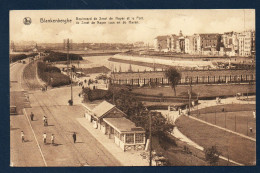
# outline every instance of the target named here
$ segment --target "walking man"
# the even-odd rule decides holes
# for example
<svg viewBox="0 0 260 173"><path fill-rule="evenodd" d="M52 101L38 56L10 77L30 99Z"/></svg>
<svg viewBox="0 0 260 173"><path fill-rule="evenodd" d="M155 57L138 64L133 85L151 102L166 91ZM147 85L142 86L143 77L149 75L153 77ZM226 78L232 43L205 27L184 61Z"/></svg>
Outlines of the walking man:
<svg viewBox="0 0 260 173"><path fill-rule="evenodd" d="M75 144L76 142L76 133L74 132L72 136L73 136L73 140Z"/></svg>
<svg viewBox="0 0 260 173"><path fill-rule="evenodd" d="M54 144L54 134L52 134L51 137L51 142L53 146Z"/></svg>
<svg viewBox="0 0 260 173"><path fill-rule="evenodd" d="M45 126L48 126L48 120L46 116L45 119Z"/></svg>
<svg viewBox="0 0 260 173"><path fill-rule="evenodd" d="M21 132L21 136L22 142L25 142L24 136L24 132L22 130Z"/></svg>
<svg viewBox="0 0 260 173"><path fill-rule="evenodd" d="M46 140L47 136L45 132L43 135L43 140L44 144L46 144Z"/></svg>
<svg viewBox="0 0 260 173"><path fill-rule="evenodd" d="M31 112L30 116L31 120L32 122L33 120L34 116L35 115Z"/></svg>
<svg viewBox="0 0 260 173"><path fill-rule="evenodd" d="M43 116L43 121L45 127L45 122L46 118L47 117Z"/></svg>

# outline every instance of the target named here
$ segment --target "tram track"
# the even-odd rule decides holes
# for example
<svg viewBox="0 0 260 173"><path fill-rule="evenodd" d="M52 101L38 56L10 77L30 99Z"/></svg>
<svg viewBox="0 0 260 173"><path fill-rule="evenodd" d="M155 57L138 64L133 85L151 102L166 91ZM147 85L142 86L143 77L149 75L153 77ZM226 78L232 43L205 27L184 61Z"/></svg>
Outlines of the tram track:
<svg viewBox="0 0 260 173"><path fill-rule="evenodd" d="M60 107L65 106L59 104L46 92L41 93L45 96L43 100L39 99L36 94L37 93L30 93L37 103L38 104L32 107L37 108L37 107L41 110L44 115L48 115L52 119L53 119L55 125L54 127L57 132L57 135L61 137L77 156L75 158L77 163L81 166L90 166L89 161L95 163L94 166L98 162L99 167L100 166L111 166L110 164L111 160L113 165L120 166L117 164L121 162L112 161L112 159L108 156L107 155L104 150L102 144L97 145L98 141L92 136L87 142L93 146L97 147L96 148L85 150L84 149L85 145L79 145L76 147L74 143L72 141L69 136L64 133L63 132L67 131L68 127L61 124L57 118L55 116L51 109L54 108L54 109L58 109L62 114L67 115L67 112ZM73 129L75 129L84 128L78 125L76 121L76 120L69 116L66 116L66 118L69 123L69 127L75 131L78 131ZM88 153L89 151L93 151L93 153L95 157L88 157L87 159ZM23 75L24 83L28 90L30 90L28 84L27 80L25 80ZM46 103L53 103L55 104L46 105ZM82 138L86 140L86 137ZM86 129L81 130L82 131ZM85 140L84 143L86 142Z"/></svg>
<svg viewBox="0 0 260 173"><path fill-rule="evenodd" d="M97 155L100 160L100 162L105 163L106 163L107 159L108 161L109 159L106 155L106 153L102 150L104 149L99 148L97 144L96 147L98 147L99 154ZM73 129L78 129L79 127L79 126L75 121L74 119L69 116L66 116L66 117L70 123L70 125L71 125ZM56 104L53 105L55 106L53 107L58 108L62 106L60 105L53 99L51 99L50 95L46 92L47 93L43 93L47 96L48 100ZM94 137L94 140L89 141L87 142L99 143L99 141L97 141ZM64 114L65 115L66 115L66 111L65 111L61 109ZM78 150L77 150L78 152L80 151ZM85 157L83 156L82 156L83 158ZM57 123L57 120L56 121Z"/></svg>

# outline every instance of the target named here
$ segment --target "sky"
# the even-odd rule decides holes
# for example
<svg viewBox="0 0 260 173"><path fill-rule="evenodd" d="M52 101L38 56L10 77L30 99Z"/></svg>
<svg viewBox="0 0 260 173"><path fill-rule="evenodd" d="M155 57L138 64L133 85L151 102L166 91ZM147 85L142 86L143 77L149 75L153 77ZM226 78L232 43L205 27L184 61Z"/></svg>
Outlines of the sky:
<svg viewBox="0 0 260 173"><path fill-rule="evenodd" d="M75 43L89 42L90 43L133 43L139 41L152 44L155 37L159 35L178 34L182 30L183 35L191 35L195 33L222 33L231 31L240 32L244 30L255 30L255 9L239 9L203 10L195 9L193 10L14 10L10 11L10 40L15 42L28 41L34 41L40 43L62 43L65 38L70 38ZM107 18L112 17L116 23L115 17L123 18L131 17L140 23L136 24L121 24L107 24L76 24L76 17L81 18L92 18L96 17ZM71 19L72 23L41 23L40 18L51 19ZM25 17L30 17L32 22L30 25L26 25L22 22ZM141 18L143 20L136 20Z"/></svg>

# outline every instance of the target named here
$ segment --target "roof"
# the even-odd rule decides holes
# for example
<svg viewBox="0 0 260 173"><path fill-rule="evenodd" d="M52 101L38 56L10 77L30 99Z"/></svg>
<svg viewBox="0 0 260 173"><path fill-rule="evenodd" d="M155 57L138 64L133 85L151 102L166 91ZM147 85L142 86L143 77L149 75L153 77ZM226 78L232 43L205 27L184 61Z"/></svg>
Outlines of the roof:
<svg viewBox="0 0 260 173"><path fill-rule="evenodd" d="M111 126L115 129L120 132L134 132L132 131L144 132L144 129L140 127L136 127L134 123L126 118L124 117L120 118L105 118L103 119L104 121L105 122Z"/></svg>
<svg viewBox="0 0 260 173"><path fill-rule="evenodd" d="M91 111L92 110L101 103L103 102L99 100L94 100L96 101L86 103L82 103L83 106L87 109Z"/></svg>
<svg viewBox="0 0 260 173"><path fill-rule="evenodd" d="M163 36L157 36L156 39L161 40L167 39L169 36L167 35Z"/></svg>
<svg viewBox="0 0 260 173"><path fill-rule="evenodd" d="M102 116L116 106L114 105L113 105L107 102L108 101L103 101L103 102L96 106L92 111L95 115L95 116L99 118L102 117Z"/></svg>

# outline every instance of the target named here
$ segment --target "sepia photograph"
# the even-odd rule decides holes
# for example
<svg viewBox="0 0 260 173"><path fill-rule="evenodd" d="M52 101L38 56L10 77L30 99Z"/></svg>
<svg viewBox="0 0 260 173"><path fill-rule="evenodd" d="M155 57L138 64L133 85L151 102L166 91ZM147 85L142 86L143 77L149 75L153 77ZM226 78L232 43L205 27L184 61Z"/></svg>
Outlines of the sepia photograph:
<svg viewBox="0 0 260 173"><path fill-rule="evenodd" d="M102 167L141 166L256 166L256 74L255 9L160 9L128 10L9 10L9 19L10 124L10 167Z"/></svg>

